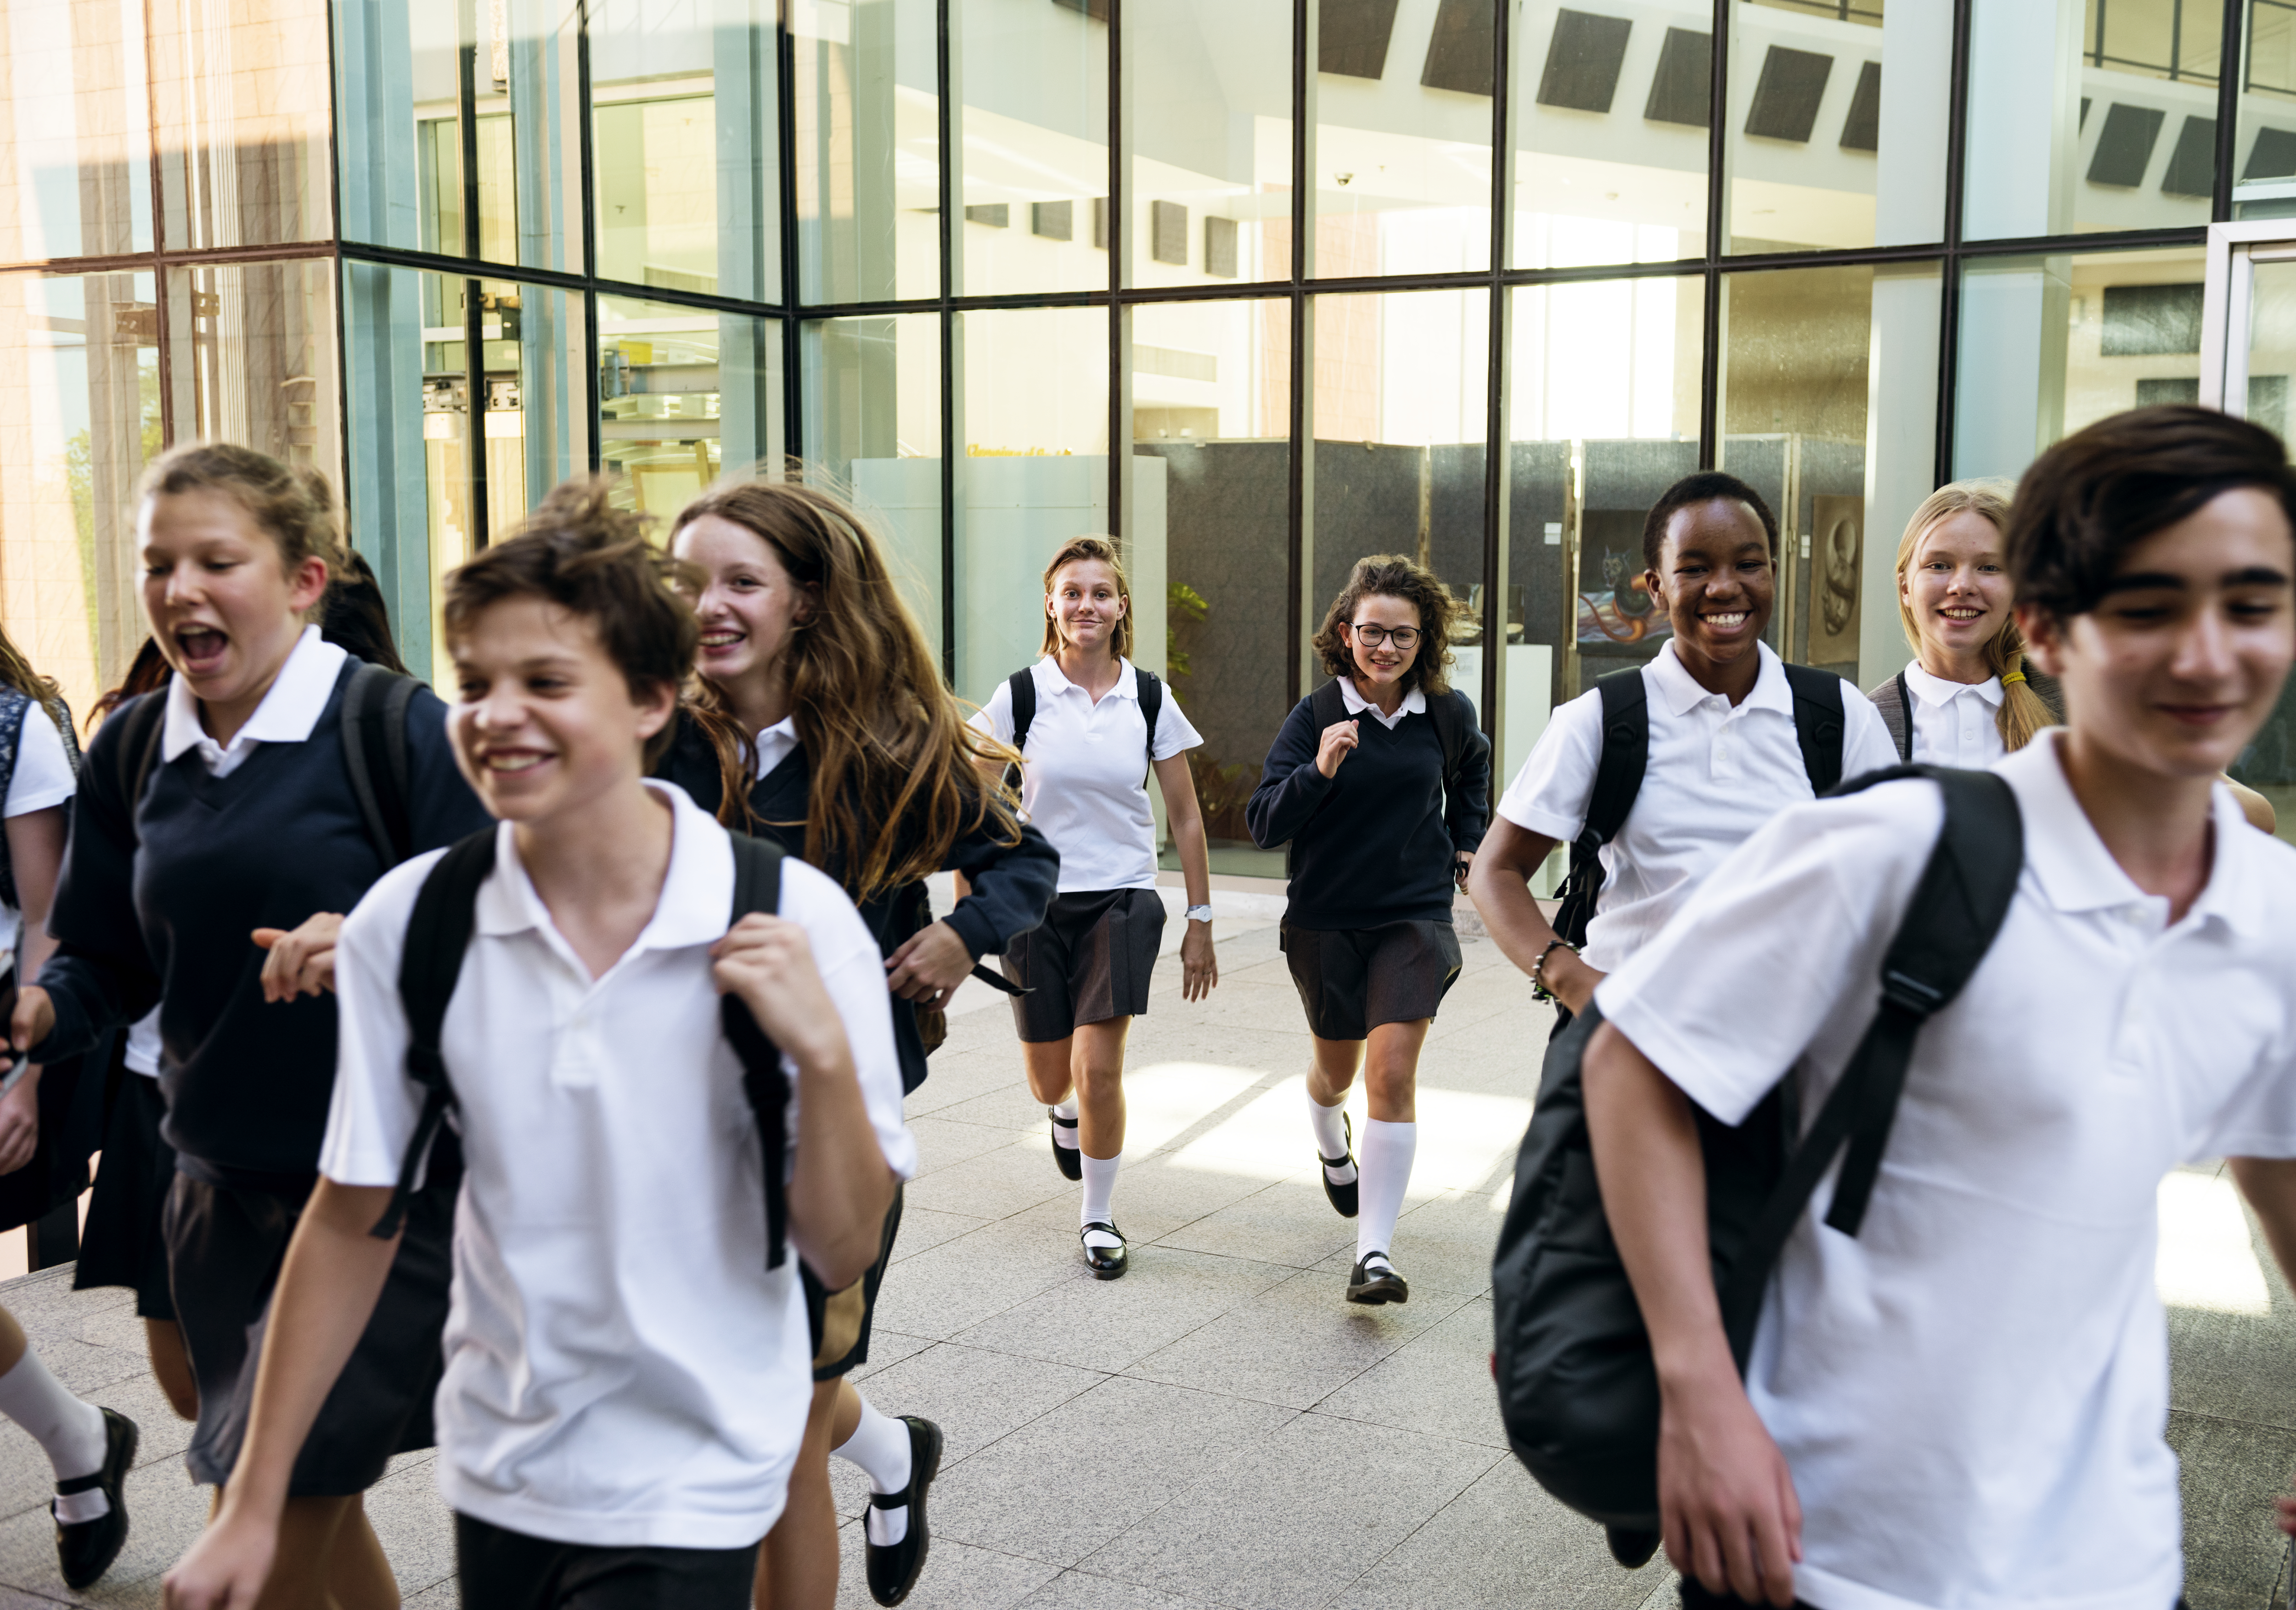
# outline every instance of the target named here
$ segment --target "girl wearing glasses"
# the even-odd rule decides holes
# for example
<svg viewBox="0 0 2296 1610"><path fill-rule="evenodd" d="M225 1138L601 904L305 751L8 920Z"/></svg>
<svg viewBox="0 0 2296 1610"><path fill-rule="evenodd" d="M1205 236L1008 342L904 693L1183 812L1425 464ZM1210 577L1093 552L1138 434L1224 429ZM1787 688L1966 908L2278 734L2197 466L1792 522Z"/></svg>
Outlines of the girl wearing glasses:
<svg viewBox="0 0 2296 1610"><path fill-rule="evenodd" d="M1289 843L1289 902L1280 937L1315 1040L1308 1102L1326 1196L1339 1214L1357 1219L1357 1254L1345 1294L1351 1304L1406 1302L1409 1291L1390 1253L1415 1150L1415 1066L1439 1003L1459 973L1462 958L1451 919L1454 888L1464 880L1486 823L1489 749L1468 696L1447 686L1448 631L1457 606L1435 574L1407 558L1382 554L1359 560L1312 642L1333 682L1299 702L1277 735L1246 813L1252 837L1264 848ZM1361 1067L1365 1069L1369 1116L1359 1169L1341 1105Z"/></svg>

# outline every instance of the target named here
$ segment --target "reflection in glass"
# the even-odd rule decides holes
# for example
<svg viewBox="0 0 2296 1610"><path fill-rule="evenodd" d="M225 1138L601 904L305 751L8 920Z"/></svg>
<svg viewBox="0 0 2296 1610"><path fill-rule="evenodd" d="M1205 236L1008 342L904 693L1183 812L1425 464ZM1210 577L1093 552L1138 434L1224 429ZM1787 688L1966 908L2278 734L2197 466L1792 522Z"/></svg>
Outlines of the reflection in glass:
<svg viewBox="0 0 2296 1610"><path fill-rule="evenodd" d="M1106 289L1110 280L1104 208L1109 192L1108 111L1109 25L1085 6L1014 6L1007 0L955 0L949 8L952 39L952 133L959 164L951 182L957 205L955 290L964 295ZM1159 210L1160 251L1178 253L1172 202Z"/></svg>
<svg viewBox="0 0 2296 1610"><path fill-rule="evenodd" d="M1156 286L1269 279L1288 273L1292 192L1292 5L1289 0L1190 0L1135 9L1124 20L1125 102L1128 128L1127 277L1130 284ZM1070 227L1080 235L1096 229L1101 203L1094 200L1074 211Z"/></svg>
<svg viewBox="0 0 2296 1610"><path fill-rule="evenodd" d="M2238 134L2234 154L2234 218L2296 217L2296 0L2248 0L2243 69L2240 80Z"/></svg>
<svg viewBox="0 0 2296 1610"><path fill-rule="evenodd" d="M906 599L937 652L944 643L942 543L939 329L937 315L916 314L815 322L804 326L804 413L809 459L873 520Z"/></svg>
<svg viewBox="0 0 2296 1610"><path fill-rule="evenodd" d="M939 293L939 228L937 15L934 0L813 0L791 7L788 34L792 56L795 199L800 296L810 304L837 304L935 296Z"/></svg>
<svg viewBox="0 0 2296 1610"><path fill-rule="evenodd" d="M149 160L151 128L141 7L40 0L0 0L0 263L147 251L153 246Z"/></svg>
<svg viewBox="0 0 2296 1610"><path fill-rule="evenodd" d="M168 386L175 437L241 442L289 462L312 465L341 488L340 387L336 368L335 278L332 258L168 269L166 314L169 336Z"/></svg>
<svg viewBox="0 0 2296 1610"><path fill-rule="evenodd" d="M38 670L57 679L73 712L84 717L102 690L116 685L145 636L132 499L135 478L160 446L160 328L152 274L45 276L27 274L0 277L0 349L15 356L0 380L0 620Z"/></svg>
<svg viewBox="0 0 2296 1610"><path fill-rule="evenodd" d="M332 233L328 161L329 121L327 9L324 0L236 0L224 6L151 6L153 119L164 199L163 235L174 249L273 244L328 238Z"/></svg>
<svg viewBox="0 0 2296 1610"><path fill-rule="evenodd" d="M627 503L665 523L725 470L780 460L782 445L782 371L778 323L629 298L600 298L598 363L602 466L625 478Z"/></svg>

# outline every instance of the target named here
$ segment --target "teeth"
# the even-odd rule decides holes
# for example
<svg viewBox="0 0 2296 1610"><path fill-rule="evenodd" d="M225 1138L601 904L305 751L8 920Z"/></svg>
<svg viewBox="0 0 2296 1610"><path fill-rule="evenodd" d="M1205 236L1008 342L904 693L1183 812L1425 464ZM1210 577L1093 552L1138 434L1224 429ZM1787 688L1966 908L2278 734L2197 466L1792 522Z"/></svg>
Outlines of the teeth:
<svg viewBox="0 0 2296 1610"><path fill-rule="evenodd" d="M714 648L728 646L742 640L742 634L728 633L711 633L703 634L701 640L702 646Z"/></svg>
<svg viewBox="0 0 2296 1610"><path fill-rule="evenodd" d="M520 772L541 764L545 756L529 753L488 755L483 763L488 770L498 772Z"/></svg>
<svg viewBox="0 0 2296 1610"><path fill-rule="evenodd" d="M1742 623L1748 617L1745 612L1715 614L1706 617L1711 623L1718 626L1734 626Z"/></svg>

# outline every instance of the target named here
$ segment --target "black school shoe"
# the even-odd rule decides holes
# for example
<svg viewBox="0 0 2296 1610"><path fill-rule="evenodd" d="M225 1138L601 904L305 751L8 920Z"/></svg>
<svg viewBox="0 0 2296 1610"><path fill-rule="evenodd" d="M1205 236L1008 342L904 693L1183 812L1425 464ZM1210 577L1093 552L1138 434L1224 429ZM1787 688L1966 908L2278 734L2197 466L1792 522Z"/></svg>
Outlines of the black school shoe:
<svg viewBox="0 0 2296 1610"><path fill-rule="evenodd" d="M1120 1232L1111 1222L1096 1222L1081 1226L1080 1236L1097 1230L1117 1237L1119 1244L1113 1247L1096 1247L1088 1242L1081 1242L1084 1260L1096 1279L1104 1280L1120 1278L1128 1268L1128 1250Z"/></svg>
<svg viewBox="0 0 2296 1610"><path fill-rule="evenodd" d="M1662 1538L1658 1532L1606 1526L1606 1541L1615 1560L1627 1569L1635 1570L1647 1564L1655 1556Z"/></svg>
<svg viewBox="0 0 2296 1610"><path fill-rule="evenodd" d="M907 1506L906 1529L900 1542L883 1547L868 1541L865 1524L866 1577L872 1596L880 1606L899 1606L914 1587L926 1559L930 1542L925 1509L926 1491L938 1473L944 1442L938 1424L914 1416L902 1416L910 1436L912 1475L907 1486L898 1493L871 1496L871 1506L887 1508Z"/></svg>
<svg viewBox="0 0 2296 1610"><path fill-rule="evenodd" d="M1385 1253L1374 1250L1355 1263L1345 1296L1349 1303L1369 1304L1408 1302L1408 1285L1393 1268Z"/></svg>
<svg viewBox="0 0 2296 1610"><path fill-rule="evenodd" d="M1072 1182L1081 1180L1080 1156L1080 1144L1062 1145L1060 1132L1063 1129L1072 1132L1078 1131L1079 1120L1062 1118L1054 1108L1047 1107L1047 1115L1053 1126L1053 1151L1057 1167L1063 1177ZM1078 1139L1072 1132L1070 1140Z"/></svg>
<svg viewBox="0 0 2296 1610"><path fill-rule="evenodd" d="M1319 1158L1324 1167L1318 1171L1327 1199L1341 1216L1350 1218L1357 1217L1358 1208L1359 1165L1357 1168L1357 1178L1344 1184L1334 1184L1330 1178L1327 1169L1353 1165L1351 1117L1343 1113L1343 1152L1340 1158Z"/></svg>
<svg viewBox="0 0 2296 1610"><path fill-rule="evenodd" d="M74 1524L56 1523L56 1541L62 1576L68 1586L77 1590L92 1585L106 1573L120 1551L128 1534L128 1516L124 1502L124 1480L133 1463L139 1440L137 1424L111 1409L102 1408L107 1436L107 1453L97 1473L57 1483L58 1496L69 1496L101 1488L110 1503L107 1514L90 1521Z"/></svg>

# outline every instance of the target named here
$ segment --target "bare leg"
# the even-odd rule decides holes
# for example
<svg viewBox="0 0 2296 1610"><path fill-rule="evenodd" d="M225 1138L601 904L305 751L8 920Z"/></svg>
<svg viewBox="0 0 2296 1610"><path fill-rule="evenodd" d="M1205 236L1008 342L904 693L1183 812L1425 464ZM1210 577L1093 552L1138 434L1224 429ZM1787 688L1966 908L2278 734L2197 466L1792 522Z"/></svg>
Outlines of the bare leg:
<svg viewBox="0 0 2296 1610"><path fill-rule="evenodd" d="M327 1586L338 1610L398 1610L400 1597L390 1565L365 1515L362 1495L351 1498L334 1537L328 1561Z"/></svg>
<svg viewBox="0 0 2296 1610"><path fill-rule="evenodd" d="M198 1414L198 1392L178 1323L169 1320L147 1319L144 1321L152 1373L175 1412L185 1421L195 1421Z"/></svg>
<svg viewBox="0 0 2296 1610"><path fill-rule="evenodd" d="M1374 1120L1390 1123L1415 1123L1415 1068L1432 1020L1424 1018L1412 1021L1382 1024L1370 1030L1365 1071L1368 1116Z"/></svg>
<svg viewBox="0 0 2296 1610"><path fill-rule="evenodd" d="M830 1610L835 1600L840 1563L837 1517L829 1479L828 1459L841 1419L844 1437L849 1437L859 1416L859 1398L841 1379L816 1383L800 1448L791 1475L784 1511L761 1544L753 1600L756 1610ZM849 1401L850 1418L843 1412Z"/></svg>
<svg viewBox="0 0 2296 1610"><path fill-rule="evenodd" d="M1079 1141L1085 1156L1105 1159L1120 1155L1125 1137L1125 1110L1121 1081L1130 1017L1127 1016L1079 1026L1068 1043L1072 1047L1071 1069L1078 1100Z"/></svg>
<svg viewBox="0 0 2296 1610"><path fill-rule="evenodd" d="M1022 1043L1026 1075L1033 1098L1046 1106L1056 1106L1068 1099L1073 1089L1072 1064L1074 1036L1061 1041Z"/></svg>
<svg viewBox="0 0 2296 1610"><path fill-rule="evenodd" d="M360 1502L355 1497L289 1499L283 1508L272 1572L253 1610L369 1610L372 1606L394 1606L398 1600L385 1565L383 1581L388 1587L388 1598L342 1598L332 1570L334 1546L345 1518ZM372 1586L362 1578L352 1584L355 1592ZM224 1490L217 1488L213 1502L219 1507Z"/></svg>
<svg viewBox="0 0 2296 1610"><path fill-rule="evenodd" d="M1313 1061L1307 1079L1311 1098L1321 1107L1335 1107L1341 1103L1351 1088L1364 1054L1365 1042L1327 1040L1312 1036Z"/></svg>

